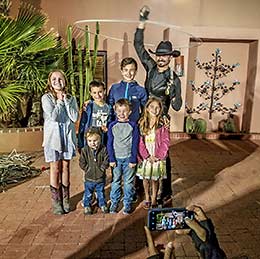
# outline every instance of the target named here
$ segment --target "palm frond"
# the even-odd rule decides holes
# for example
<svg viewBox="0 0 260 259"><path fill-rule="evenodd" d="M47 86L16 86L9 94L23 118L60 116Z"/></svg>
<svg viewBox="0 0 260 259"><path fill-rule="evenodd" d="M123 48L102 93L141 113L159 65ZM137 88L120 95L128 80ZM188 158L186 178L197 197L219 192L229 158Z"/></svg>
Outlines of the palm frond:
<svg viewBox="0 0 260 259"><path fill-rule="evenodd" d="M23 50L22 55L26 55L28 54L35 53L54 48L57 46L57 40L54 34L48 33L49 34L45 34L38 37L33 40L30 45L29 45Z"/></svg>
<svg viewBox="0 0 260 259"><path fill-rule="evenodd" d="M17 26L20 27L25 28L23 27L32 28L37 32L41 31L43 27L47 20L47 16L28 3L22 2L19 9L18 15L16 19Z"/></svg>
<svg viewBox="0 0 260 259"><path fill-rule="evenodd" d="M62 63L63 57L65 50L61 46L56 38L55 34L51 32L44 32L44 25L48 18L42 13L29 4L23 3L20 7L17 18L13 19L9 17L0 17L0 113L10 110L11 107L14 107L21 94L27 92L31 95L39 95L44 91L47 80L47 76L50 70Z"/></svg>
<svg viewBox="0 0 260 259"><path fill-rule="evenodd" d="M14 107L16 104L21 94L26 92L26 89L21 85L19 85L15 83L10 83L12 84L7 85L4 87L0 87L0 113L6 112L9 107Z"/></svg>

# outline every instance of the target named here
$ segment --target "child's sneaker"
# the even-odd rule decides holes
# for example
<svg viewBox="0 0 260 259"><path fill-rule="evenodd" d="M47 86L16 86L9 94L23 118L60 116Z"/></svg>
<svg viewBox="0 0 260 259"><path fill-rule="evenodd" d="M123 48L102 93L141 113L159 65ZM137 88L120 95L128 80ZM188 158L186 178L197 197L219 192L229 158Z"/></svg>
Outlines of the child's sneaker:
<svg viewBox="0 0 260 259"><path fill-rule="evenodd" d="M108 213L108 209L106 205L102 206L101 205L101 209L102 213Z"/></svg>
<svg viewBox="0 0 260 259"><path fill-rule="evenodd" d="M117 213L117 205L111 204L110 209L110 214L114 214Z"/></svg>
<svg viewBox="0 0 260 259"><path fill-rule="evenodd" d="M92 213L91 207L85 207L84 210L84 214L87 215L91 215Z"/></svg>

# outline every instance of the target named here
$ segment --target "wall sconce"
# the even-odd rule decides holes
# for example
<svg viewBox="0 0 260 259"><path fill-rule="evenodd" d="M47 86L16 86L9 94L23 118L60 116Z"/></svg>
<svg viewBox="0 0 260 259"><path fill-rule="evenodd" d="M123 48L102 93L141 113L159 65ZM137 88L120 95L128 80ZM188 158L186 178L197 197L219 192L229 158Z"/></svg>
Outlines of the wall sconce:
<svg viewBox="0 0 260 259"><path fill-rule="evenodd" d="M176 74L180 77L182 77L184 74L184 55L180 55L180 56L174 59L175 60L174 69Z"/></svg>

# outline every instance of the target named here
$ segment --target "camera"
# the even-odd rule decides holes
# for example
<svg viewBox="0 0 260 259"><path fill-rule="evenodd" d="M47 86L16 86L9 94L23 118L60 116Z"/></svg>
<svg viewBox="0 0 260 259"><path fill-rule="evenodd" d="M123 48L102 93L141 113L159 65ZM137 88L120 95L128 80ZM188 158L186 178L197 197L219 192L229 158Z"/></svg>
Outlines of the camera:
<svg viewBox="0 0 260 259"><path fill-rule="evenodd" d="M181 229L187 229L189 228L185 222L185 218L187 217L190 219L194 219L194 212L192 211L187 210L184 208L156 208L148 211L148 225L147 223L148 228L152 231L172 230Z"/></svg>

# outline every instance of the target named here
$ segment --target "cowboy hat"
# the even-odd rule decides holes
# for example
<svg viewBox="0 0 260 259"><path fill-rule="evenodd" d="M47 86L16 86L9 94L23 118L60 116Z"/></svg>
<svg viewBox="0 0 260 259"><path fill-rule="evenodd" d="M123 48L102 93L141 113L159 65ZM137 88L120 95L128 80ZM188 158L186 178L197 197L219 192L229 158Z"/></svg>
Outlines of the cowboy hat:
<svg viewBox="0 0 260 259"><path fill-rule="evenodd" d="M169 41L161 41L158 45L155 52L150 49L148 49L150 53L160 56L158 55L173 55L171 56L176 57L180 56L180 51L176 50L172 50L172 43Z"/></svg>

